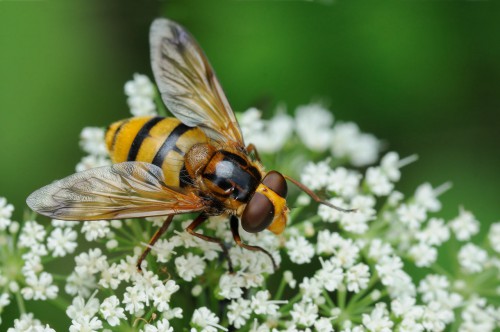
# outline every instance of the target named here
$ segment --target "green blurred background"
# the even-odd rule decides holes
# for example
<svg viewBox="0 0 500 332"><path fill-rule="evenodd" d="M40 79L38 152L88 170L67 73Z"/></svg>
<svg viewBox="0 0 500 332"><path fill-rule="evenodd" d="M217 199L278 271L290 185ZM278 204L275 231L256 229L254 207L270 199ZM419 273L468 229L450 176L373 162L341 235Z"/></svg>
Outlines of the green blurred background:
<svg viewBox="0 0 500 332"><path fill-rule="evenodd" d="M486 230L489 223L500 220L499 154L500 107L500 6L492 1L339 1L329 4L311 1L178 0L174 1L0 1L0 140L1 144L0 193L16 206L15 219L21 219L25 197L33 190L71 173L82 155L78 147L78 135L84 126L105 126L114 121L129 116L122 85L136 72L151 75L149 64L148 29L153 18L163 15L182 23L196 36L212 63L235 110L264 105L269 112L280 101L286 102L289 110L318 98L327 102L338 120L355 121L362 129L384 140L388 150L398 151L403 157L417 152L421 160L405 168L400 190L409 194L422 182L430 181L434 186L452 180L454 188L443 196L444 210L441 215L448 219L457 215L459 204L473 211Z"/></svg>
<svg viewBox="0 0 500 332"><path fill-rule="evenodd" d="M0 194L16 205L16 219L21 217L25 197L34 189L71 173L82 155L78 147L78 134L84 126L105 126L111 122L128 116L123 89L124 82L135 72L150 74L147 30L153 18L164 15L182 23L194 34L208 55L235 110L242 110L265 101L268 111L279 101L286 102L290 112L297 106L318 98L328 102L337 119L357 122L363 130L374 134L385 141L388 149L398 151L403 157L417 152L421 160L405 169L401 189L409 194L420 182L430 181L434 186L451 180L455 187L443 197L446 218L456 216L460 204L473 211L482 223L500 220L499 154L500 106L500 5L491 1L337 1L330 4L301 1L187 0L167 1L0 1L0 140L2 148L0 168Z"/></svg>

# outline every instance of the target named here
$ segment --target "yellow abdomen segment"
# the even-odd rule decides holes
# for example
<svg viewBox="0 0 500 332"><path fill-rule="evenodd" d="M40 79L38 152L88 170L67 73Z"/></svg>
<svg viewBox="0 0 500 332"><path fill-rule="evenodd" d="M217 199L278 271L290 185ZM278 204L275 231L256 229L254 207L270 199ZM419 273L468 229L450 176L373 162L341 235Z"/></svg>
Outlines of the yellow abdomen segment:
<svg viewBox="0 0 500 332"><path fill-rule="evenodd" d="M145 117L137 117L124 120L113 123L108 129L106 133L106 143L112 162L117 163L127 161L141 161L154 164L163 169L167 185L176 186L180 186L179 176L184 166L184 155L194 144L201 143L207 143L208 139L201 129L197 127L190 127L185 125L175 118L153 117L147 116Z"/></svg>

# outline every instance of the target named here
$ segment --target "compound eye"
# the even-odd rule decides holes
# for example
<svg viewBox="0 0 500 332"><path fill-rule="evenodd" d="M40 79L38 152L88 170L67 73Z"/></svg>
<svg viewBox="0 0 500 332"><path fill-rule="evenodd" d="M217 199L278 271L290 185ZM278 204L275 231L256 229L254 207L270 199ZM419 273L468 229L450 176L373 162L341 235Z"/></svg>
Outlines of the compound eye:
<svg viewBox="0 0 500 332"><path fill-rule="evenodd" d="M287 184L285 178L279 172L273 171L269 171L266 175L263 180L262 183L272 190L280 196L284 198L286 198L287 194Z"/></svg>
<svg viewBox="0 0 500 332"><path fill-rule="evenodd" d="M274 216L274 207L271 201L265 196L259 193L255 193L251 199L247 204L243 213L241 220L243 229L250 233L256 233L261 231L265 229L270 225L273 220Z"/></svg>
<svg viewBox="0 0 500 332"><path fill-rule="evenodd" d="M264 230L272 223L275 213L275 208L272 202L263 194L256 192L247 204L243 213L241 220L242 226L245 231L252 233L256 233ZM269 188L281 197L286 198L287 192L287 184L285 178L279 173L275 171L271 171L263 179L262 184Z"/></svg>

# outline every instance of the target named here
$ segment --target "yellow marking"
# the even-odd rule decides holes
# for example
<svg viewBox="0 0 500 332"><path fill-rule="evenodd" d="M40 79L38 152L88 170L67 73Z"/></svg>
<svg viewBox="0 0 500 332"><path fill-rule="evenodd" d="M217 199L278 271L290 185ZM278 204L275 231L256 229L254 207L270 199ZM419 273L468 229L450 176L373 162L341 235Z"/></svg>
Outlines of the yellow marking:
<svg viewBox="0 0 500 332"><path fill-rule="evenodd" d="M281 234L284 230L287 222L289 209L286 205L286 199L280 196L262 183L257 187L256 192L266 196L274 206L274 217L272 223L266 228L275 234Z"/></svg>
<svg viewBox="0 0 500 332"><path fill-rule="evenodd" d="M109 150L111 146L112 140L114 133L118 128L119 126L124 120L117 122L111 125L110 128L106 134L106 139L108 147L108 150L110 153L111 160L116 163L127 161L129 151L134 140L137 134L146 122L147 122L153 117L149 116L144 117L136 117L124 124L117 135L113 151L110 151ZM145 159L140 161L146 161Z"/></svg>
<svg viewBox="0 0 500 332"><path fill-rule="evenodd" d="M111 125L106 133L106 143L112 162L117 163L127 161L130 149L134 140L141 129L153 116L146 116L144 117L137 117L116 122ZM175 118L165 118L152 127L148 134L141 143L135 160L151 163L165 141L171 133L181 122ZM175 150L170 150L166 156L161 167L164 173L167 185L179 187L179 175L184 163L184 156ZM185 154L195 143L205 143L209 141L201 129L194 128L182 134L177 140L175 145ZM114 139L115 143L113 147L113 138L119 127L120 130Z"/></svg>

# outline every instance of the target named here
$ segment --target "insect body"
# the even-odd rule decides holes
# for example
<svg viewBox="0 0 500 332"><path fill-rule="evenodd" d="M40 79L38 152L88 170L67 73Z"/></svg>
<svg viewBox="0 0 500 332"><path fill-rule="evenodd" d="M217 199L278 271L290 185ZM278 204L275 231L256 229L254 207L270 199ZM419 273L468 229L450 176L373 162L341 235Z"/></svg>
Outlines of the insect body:
<svg viewBox="0 0 500 332"><path fill-rule="evenodd" d="M167 229L176 214L200 212L187 228L188 232L202 239L219 244L228 260L230 271L232 266L227 249L221 240L195 232L197 228L211 215L225 215L229 218L234 240L240 247L262 252L269 256L276 269L276 265L270 253L260 247L243 243L239 235L239 222L246 231L254 233L267 229L278 235L283 231L287 221L288 209L286 205L287 185L285 178L292 182L318 202L340 210L345 211L319 199L312 191L295 180L274 171L266 172L260 163L254 147L245 145L239 126L219 83L203 52L186 30L174 22L163 19L156 19L151 26L150 37L152 68L163 102L177 118L149 117L138 117L113 123L107 130L106 142L113 165L77 173L37 190L28 197L27 203L36 212L54 218L66 220L86 220L117 219L154 216L166 216L166 220L150 241L150 245L140 257L137 265L139 269L150 248Z"/></svg>

